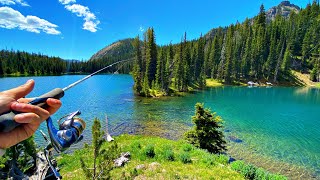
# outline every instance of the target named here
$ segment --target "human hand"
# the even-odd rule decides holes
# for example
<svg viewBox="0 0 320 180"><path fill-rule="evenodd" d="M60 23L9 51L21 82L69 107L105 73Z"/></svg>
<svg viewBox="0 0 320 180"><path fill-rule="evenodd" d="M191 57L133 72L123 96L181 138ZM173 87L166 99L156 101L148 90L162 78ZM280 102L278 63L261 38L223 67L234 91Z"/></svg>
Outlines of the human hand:
<svg viewBox="0 0 320 180"><path fill-rule="evenodd" d="M48 108L44 109L40 107L34 105L28 104L32 99L23 98L33 90L35 84L33 80L29 80L26 84L6 91L0 92L0 114L7 112L11 110L17 111L22 113L15 115L14 120L21 125L9 132L0 132L0 148L5 149L3 148L8 148L28 138L33 135L38 128L41 123L45 120L52 114L56 112L61 106L61 101L56 99L51 98L47 99L46 103L48 104Z"/></svg>

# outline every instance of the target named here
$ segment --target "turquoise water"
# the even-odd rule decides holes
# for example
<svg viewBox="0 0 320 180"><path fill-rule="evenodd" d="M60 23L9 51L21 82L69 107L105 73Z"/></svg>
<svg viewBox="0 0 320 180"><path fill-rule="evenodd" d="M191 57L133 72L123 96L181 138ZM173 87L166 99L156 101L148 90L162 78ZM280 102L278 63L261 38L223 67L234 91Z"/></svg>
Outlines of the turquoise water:
<svg viewBox="0 0 320 180"><path fill-rule="evenodd" d="M108 114L109 124L109 131L114 135L123 133L155 135L175 139L180 138L184 131L188 130L192 124L190 116L194 115L194 106L196 102L202 102L213 111L217 112L225 121L227 140L242 140L237 142L229 141L230 153L238 158L252 154L257 154L262 157L270 158L274 162L284 162L293 166L299 166L311 171L313 176L319 178L320 170L320 89L286 87L258 88L236 87L221 87L199 92L182 97L170 97L158 99L135 97L132 92L133 79L128 75L98 75L91 78L66 92L65 97L62 98L63 106L52 118L56 119L73 111L80 109L82 113L81 117L87 121L88 126L84 133L85 137L84 141L90 141L90 132L92 119L96 117L100 118L105 128L104 118ZM85 76L79 75L72 76L31 77L36 80L36 86L30 96L36 96L57 87L63 87ZM27 81L30 77L22 77L18 78L0 78L0 91L14 87ZM43 146L44 142L38 132L36 138L38 145ZM73 147L81 147L81 144ZM45 125L40 128L45 129Z"/></svg>

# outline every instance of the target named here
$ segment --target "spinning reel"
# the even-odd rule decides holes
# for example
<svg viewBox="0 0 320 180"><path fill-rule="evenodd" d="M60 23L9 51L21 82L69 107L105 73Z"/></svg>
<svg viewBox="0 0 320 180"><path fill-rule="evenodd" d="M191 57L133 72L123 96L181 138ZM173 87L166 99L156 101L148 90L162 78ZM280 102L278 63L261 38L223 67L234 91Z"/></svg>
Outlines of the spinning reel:
<svg viewBox="0 0 320 180"><path fill-rule="evenodd" d="M59 153L60 153L68 149L72 144L76 144L77 143L83 139L83 137L82 133L86 126L86 124L82 119L77 116L81 114L81 111L77 111L58 119L59 129L56 129L50 116L47 120L47 127L50 139L50 141L47 137L41 130L41 132L43 136L48 143L47 147L44 150L44 154L47 161L52 171L52 172L57 179L61 179L61 176L56 168L53 166L49 157L52 155L52 150L54 149Z"/></svg>
<svg viewBox="0 0 320 180"><path fill-rule="evenodd" d="M57 152L60 153L64 151L70 147L71 145L80 141L84 138L83 137L82 133L86 126L86 123L80 118L76 115L80 115L81 114L80 110L72 113L63 117L58 121L59 126L59 130L57 130L53 124L51 117L50 116L47 120L47 125L48 131L52 145Z"/></svg>

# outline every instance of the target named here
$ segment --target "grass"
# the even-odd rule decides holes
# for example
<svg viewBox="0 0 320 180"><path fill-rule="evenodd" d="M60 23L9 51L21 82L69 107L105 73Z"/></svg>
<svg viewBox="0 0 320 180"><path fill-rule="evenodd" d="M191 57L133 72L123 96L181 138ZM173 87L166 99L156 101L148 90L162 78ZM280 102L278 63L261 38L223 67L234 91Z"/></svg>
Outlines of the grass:
<svg viewBox="0 0 320 180"><path fill-rule="evenodd" d="M114 169L110 172L111 176L111 179L132 179L136 177L139 179L244 179L240 173L230 169L229 165L224 161L218 162L222 159L229 158L221 154L222 158L218 155L214 155L200 149L194 147L182 141L174 141L156 137L137 136L129 135L121 135L115 138L115 139L122 152L131 152L131 157L130 162L123 167ZM76 151L71 155L62 155L62 157L57 158L61 173L64 179L86 179L80 166L80 157L87 157L88 164L92 164L92 151L89 147ZM102 146L107 147L107 142Z"/></svg>
<svg viewBox="0 0 320 180"><path fill-rule="evenodd" d="M245 179L245 177L270 177L281 180L286 178L282 176L272 174L260 168L245 164L241 161L236 161L231 164L228 163L229 157L222 155L211 154L204 150L196 148L193 146L181 140L179 141L174 141L156 137L129 135L122 135L115 137L115 141L122 152L130 152L131 156L129 163L122 167L113 169L110 173L112 179L190 179ZM85 157L87 165L88 163L90 168L93 164L92 155L92 149L89 147L76 151L72 154L67 154L57 158L61 173L64 179L86 179L80 166L80 157ZM111 143L104 143L102 147L106 148Z"/></svg>
<svg viewBox="0 0 320 180"><path fill-rule="evenodd" d="M315 83L310 80L310 74L304 74L297 71L292 70L291 72L296 79L297 81L302 82L300 83L304 86L315 86Z"/></svg>
<svg viewBox="0 0 320 180"><path fill-rule="evenodd" d="M231 169L235 170L239 172L247 179L263 179L282 180L286 180L287 178L281 175L273 174L270 173L261 168L258 168L250 164L246 164L242 161L236 161L231 163Z"/></svg>
<svg viewBox="0 0 320 180"><path fill-rule="evenodd" d="M223 84L222 83L217 81L218 80L212 79L206 79L206 86L209 87L214 87L223 86Z"/></svg>

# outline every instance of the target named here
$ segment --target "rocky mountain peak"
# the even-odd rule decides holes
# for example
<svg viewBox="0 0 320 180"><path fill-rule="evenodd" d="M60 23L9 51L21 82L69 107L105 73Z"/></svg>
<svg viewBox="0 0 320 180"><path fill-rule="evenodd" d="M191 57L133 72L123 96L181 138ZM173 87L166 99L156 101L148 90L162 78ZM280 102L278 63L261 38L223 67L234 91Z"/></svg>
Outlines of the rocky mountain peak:
<svg viewBox="0 0 320 180"><path fill-rule="evenodd" d="M298 13L300 10L300 8L296 5L290 3L290 1L283 1L277 6L275 6L271 8L267 11L266 10L267 21L269 21L269 22L275 19L275 17L279 14L284 17L289 17L289 16L292 11L296 13Z"/></svg>

